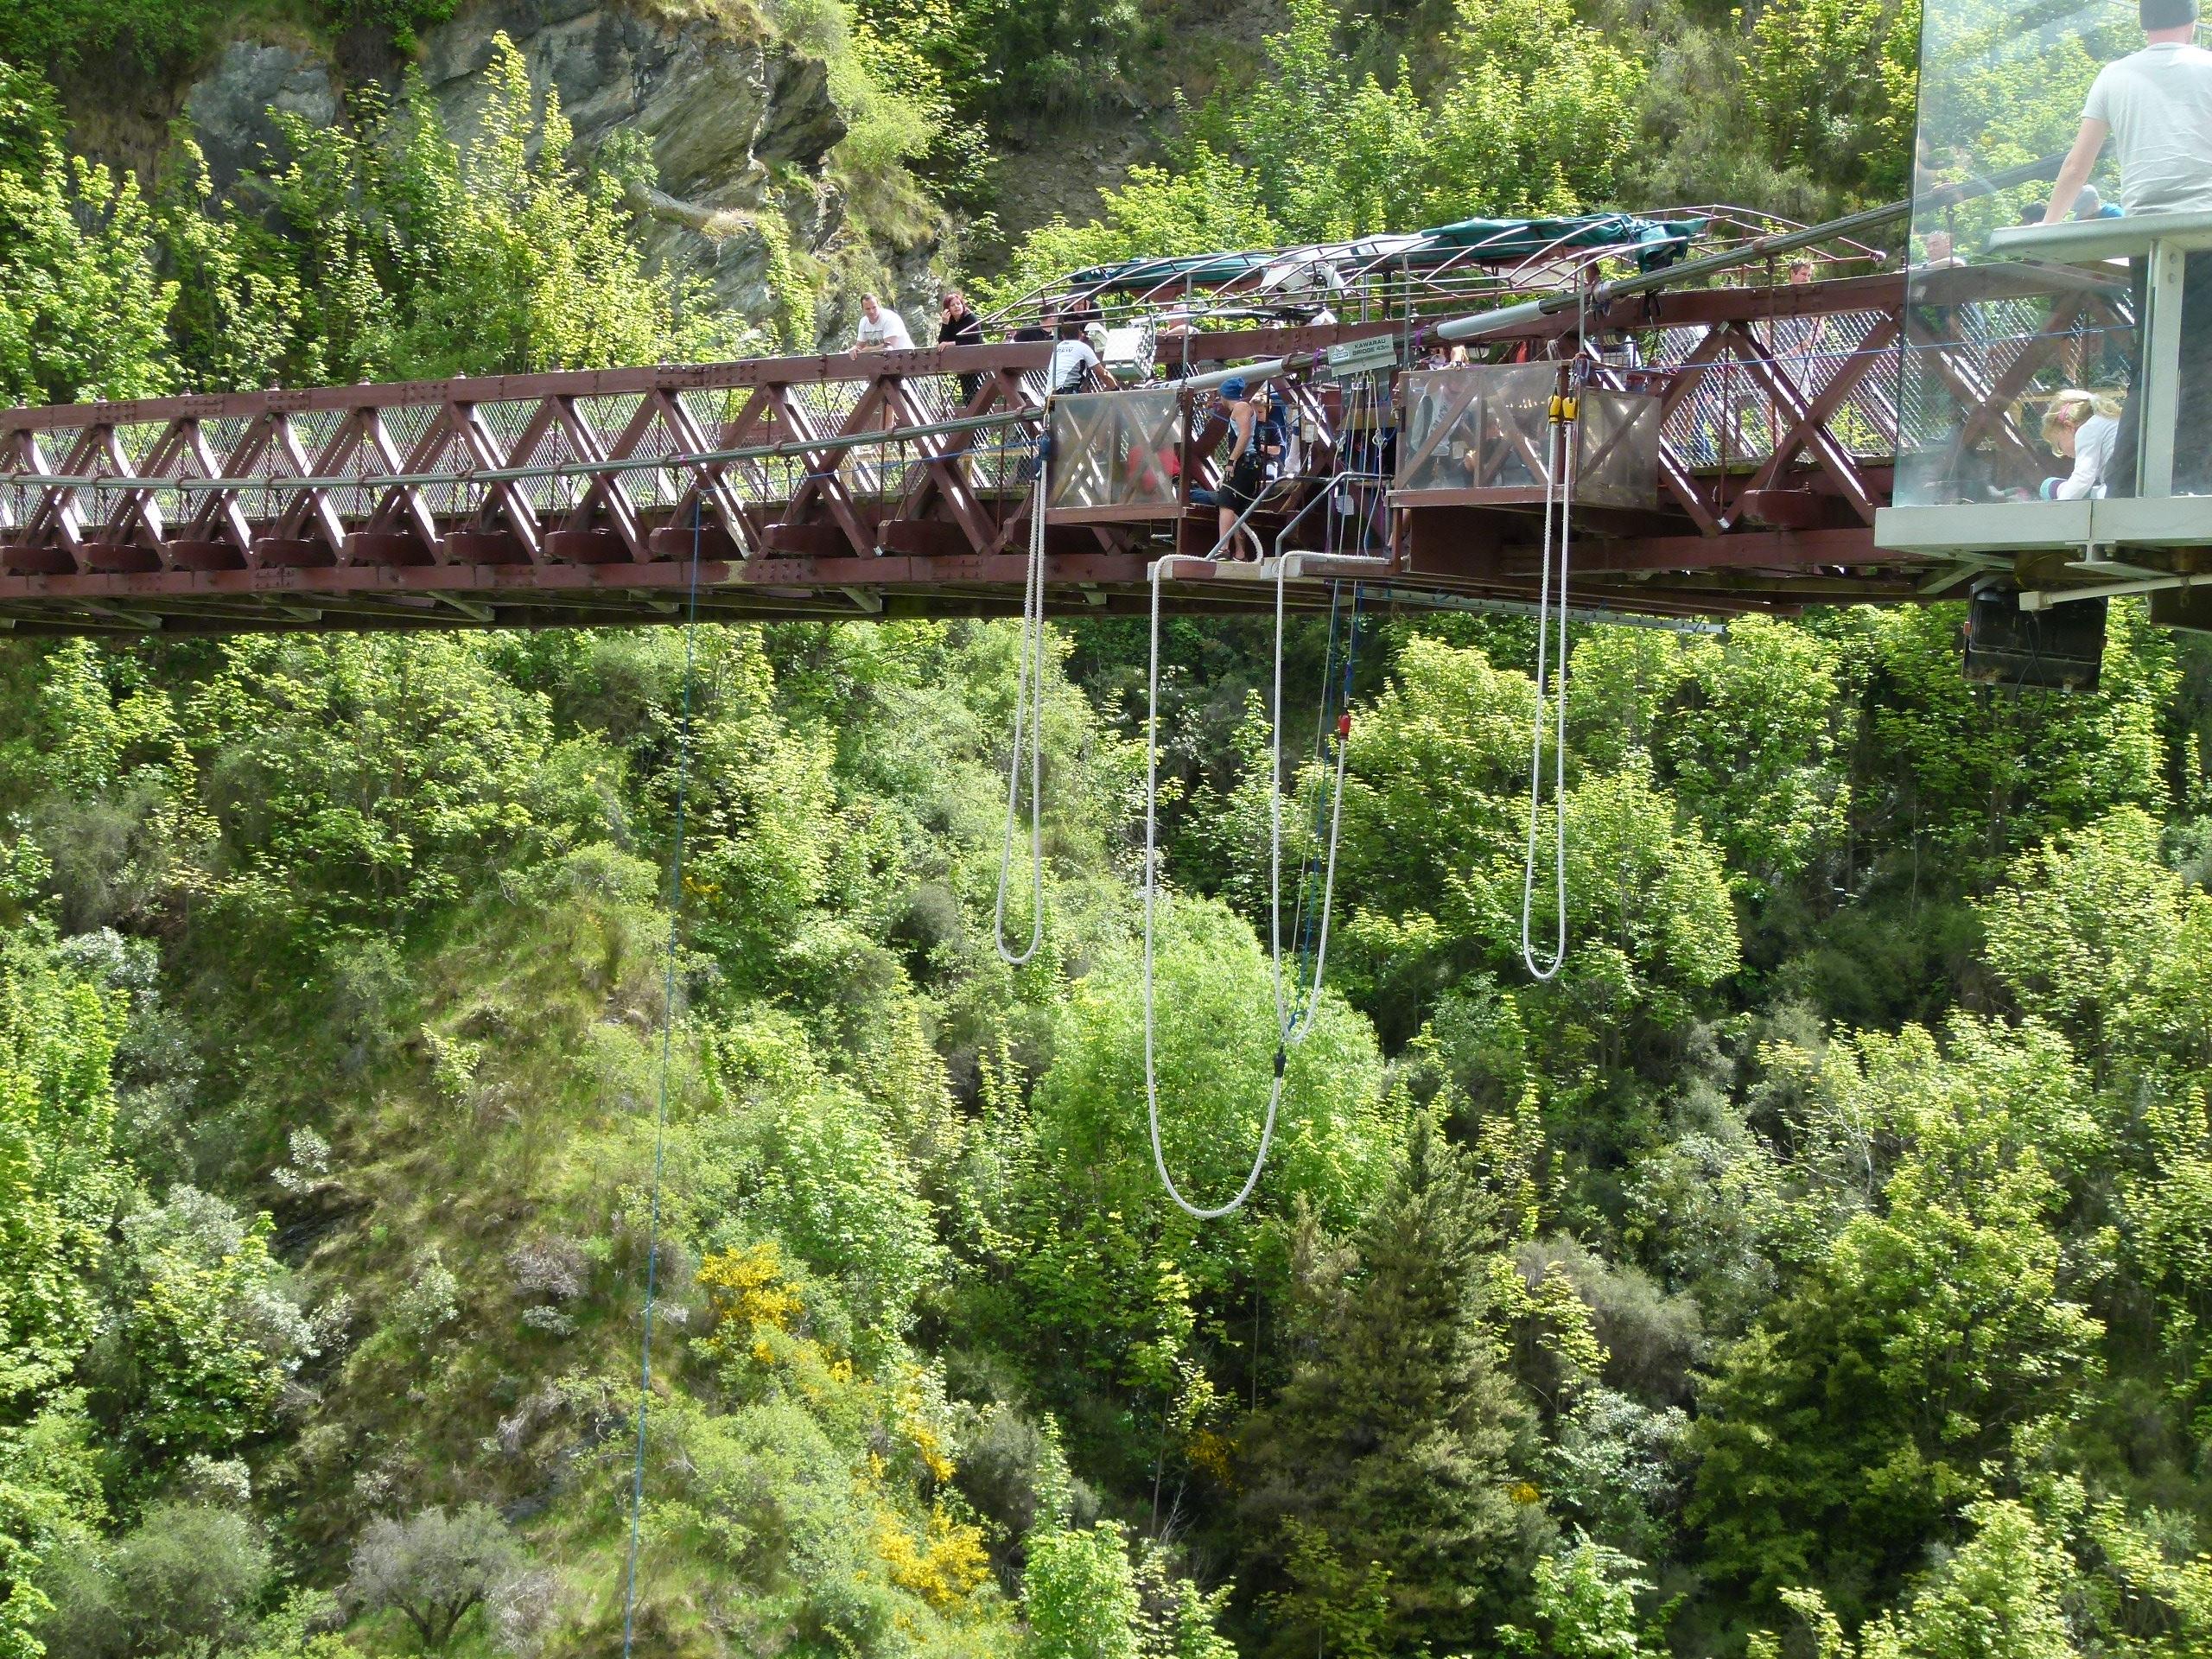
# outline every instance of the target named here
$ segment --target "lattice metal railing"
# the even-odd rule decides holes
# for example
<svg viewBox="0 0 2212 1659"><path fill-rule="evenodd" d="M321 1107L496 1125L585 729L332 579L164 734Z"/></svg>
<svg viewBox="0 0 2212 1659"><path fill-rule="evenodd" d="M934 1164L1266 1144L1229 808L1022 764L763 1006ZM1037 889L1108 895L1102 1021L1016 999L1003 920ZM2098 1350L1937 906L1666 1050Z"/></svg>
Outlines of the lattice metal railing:
<svg viewBox="0 0 2212 1659"><path fill-rule="evenodd" d="M939 524L976 552L997 546L1026 475L1006 455L1029 448L1039 413L1044 345L1014 345L892 357L836 358L168 399L0 414L0 567L17 574L384 563L603 562L667 556L653 538L698 515L739 552L763 552L777 540L839 539L860 553L875 550L887 521Z"/></svg>
<svg viewBox="0 0 2212 1659"><path fill-rule="evenodd" d="M695 518L718 556L1004 553L1022 531L1051 345L1011 342L942 350L165 399L0 413L0 578L346 567L639 565L682 556ZM1624 302L1589 321L1599 383L1657 398L1656 505L1700 537L1721 537L1792 491L1830 497L1862 524L1886 496L1891 459L1928 421L1923 385L1899 378L1904 342L1933 354L1952 402L1976 405L1969 425L2029 466L2035 457L2016 404L2082 353L2084 333L2113 326L2110 297L2024 289L2016 267L2011 289L1947 308L1942 317L1907 315L1901 275L1765 289L1695 289ZM1207 399L1167 386L1065 401L1067 448L1096 442L1095 476L1071 470L1051 505L1095 521L1101 546L1127 550L1188 506L1191 486L1217 481ZM1210 336L1198 362L1317 353L1330 344L1397 332L1378 324ZM1333 467L1341 390L1300 374L1282 382L1313 474ZM1491 341L1491 354L1548 363L1574 347L1566 312ZM1359 442L1380 442L1371 408ZM1119 514L1132 528L1118 539L1105 528Z"/></svg>

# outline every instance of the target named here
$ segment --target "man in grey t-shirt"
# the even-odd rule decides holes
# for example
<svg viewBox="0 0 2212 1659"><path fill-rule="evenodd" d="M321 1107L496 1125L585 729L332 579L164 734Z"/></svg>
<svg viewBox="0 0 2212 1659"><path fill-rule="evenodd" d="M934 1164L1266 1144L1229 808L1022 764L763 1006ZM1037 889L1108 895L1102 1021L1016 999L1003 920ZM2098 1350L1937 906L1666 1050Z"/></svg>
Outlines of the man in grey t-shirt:
<svg viewBox="0 0 2212 1659"><path fill-rule="evenodd" d="M2079 135L2055 186L2044 222L2056 224L2079 194L2108 134L2114 138L2120 168L2122 204L2127 215L2212 211L2212 54L2192 43L2196 17L2195 0L2143 0L2140 11L2147 43L2144 48L2101 69L2086 101Z"/></svg>
<svg viewBox="0 0 2212 1659"><path fill-rule="evenodd" d="M2127 216L2212 211L2212 54L2194 45L2196 0L2139 0L2145 47L2101 69L2087 98L2078 137L2058 174L2043 222L2059 223L2084 186L2108 137L2115 140L2122 202ZM2212 254L2189 255L2184 276L2175 488L2189 493L2212 491L2212 454L2206 453L2205 435L2212 430ZM2106 482L2113 496L2134 493L2141 398L2132 392L2124 409ZM2145 260L2132 262L2135 315L2142 318L2148 286ZM2134 345L2130 381L2139 381L2140 340Z"/></svg>

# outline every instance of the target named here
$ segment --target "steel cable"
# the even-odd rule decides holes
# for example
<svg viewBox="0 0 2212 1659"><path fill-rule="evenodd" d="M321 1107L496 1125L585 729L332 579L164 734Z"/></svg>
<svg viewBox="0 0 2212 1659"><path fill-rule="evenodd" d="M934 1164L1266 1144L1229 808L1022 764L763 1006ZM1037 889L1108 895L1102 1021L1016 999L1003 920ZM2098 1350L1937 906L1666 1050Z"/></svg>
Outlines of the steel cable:
<svg viewBox="0 0 2212 1659"><path fill-rule="evenodd" d="M683 675L677 739L677 775L668 889L669 927L665 968L640 1361L640 1380L624 1592L623 1656L628 1659L632 1649L652 1376L652 1351L657 1290L658 1255L679 957L683 868L693 719L695 648L702 525L702 501L693 498L693 539L683 644Z"/></svg>
<svg viewBox="0 0 2212 1659"><path fill-rule="evenodd" d="M1008 966L1020 967L1033 959L1042 944L1044 910L1044 862L1041 836L1041 762L1046 645L1044 612L1046 481L1041 450L1034 484L1017 672L1013 740L1008 766L1007 810L995 906L995 941L1000 958ZM1032 931L1027 946L1017 953L1007 944L1005 929L1007 894L1018 813L1019 785L1026 716L1029 746Z"/></svg>

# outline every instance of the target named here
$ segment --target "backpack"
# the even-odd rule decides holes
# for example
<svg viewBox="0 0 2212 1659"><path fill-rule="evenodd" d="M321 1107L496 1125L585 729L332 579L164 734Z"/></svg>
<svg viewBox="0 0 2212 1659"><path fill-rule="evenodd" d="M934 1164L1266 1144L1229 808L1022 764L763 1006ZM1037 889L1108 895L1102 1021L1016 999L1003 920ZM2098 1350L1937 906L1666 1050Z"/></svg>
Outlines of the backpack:
<svg viewBox="0 0 2212 1659"><path fill-rule="evenodd" d="M1290 476L1297 471L1297 456L1287 402L1278 397L1271 398L1266 414L1255 424L1254 446L1261 456L1265 471L1271 479Z"/></svg>

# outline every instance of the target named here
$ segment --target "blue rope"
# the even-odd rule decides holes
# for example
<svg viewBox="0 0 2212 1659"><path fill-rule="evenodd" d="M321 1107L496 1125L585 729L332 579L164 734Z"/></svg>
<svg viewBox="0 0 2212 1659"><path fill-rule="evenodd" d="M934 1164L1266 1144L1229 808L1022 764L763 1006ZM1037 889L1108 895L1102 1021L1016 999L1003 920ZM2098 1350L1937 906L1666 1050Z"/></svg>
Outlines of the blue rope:
<svg viewBox="0 0 2212 1659"><path fill-rule="evenodd" d="M1334 667L1338 659L1337 639L1342 582L1332 582L1329 635L1325 652L1322 696L1317 732L1317 753L1325 760L1334 724L1331 718L1332 706L1338 714L1351 707L1363 618L1363 586L1353 582L1340 673ZM1310 984L1319 912L1313 902L1324 860L1329 806L1326 793L1316 797L1313 817L1311 845L1300 874L1294 925L1294 952Z"/></svg>
<svg viewBox="0 0 2212 1659"><path fill-rule="evenodd" d="M640 1366L641 1372L625 1588L622 1655L626 1659L632 1655L652 1374L652 1346L657 1283L658 1250L674 1027L693 706L694 654L702 530L702 502L694 496L694 532L684 628L684 665L678 738L678 774L669 882L669 931L664 984L664 1006L656 1115L653 1169Z"/></svg>
<svg viewBox="0 0 2212 1659"><path fill-rule="evenodd" d="M1342 583L1332 581L1329 627L1325 643L1321 696L1317 712L1315 753L1325 754L1330 696L1337 645ZM1309 928L1309 888L1313 868L1313 855L1310 848L1300 867L1293 922L1293 946L1294 960L1302 965L1306 960ZM1318 804L1313 829L1316 836L1322 832Z"/></svg>

